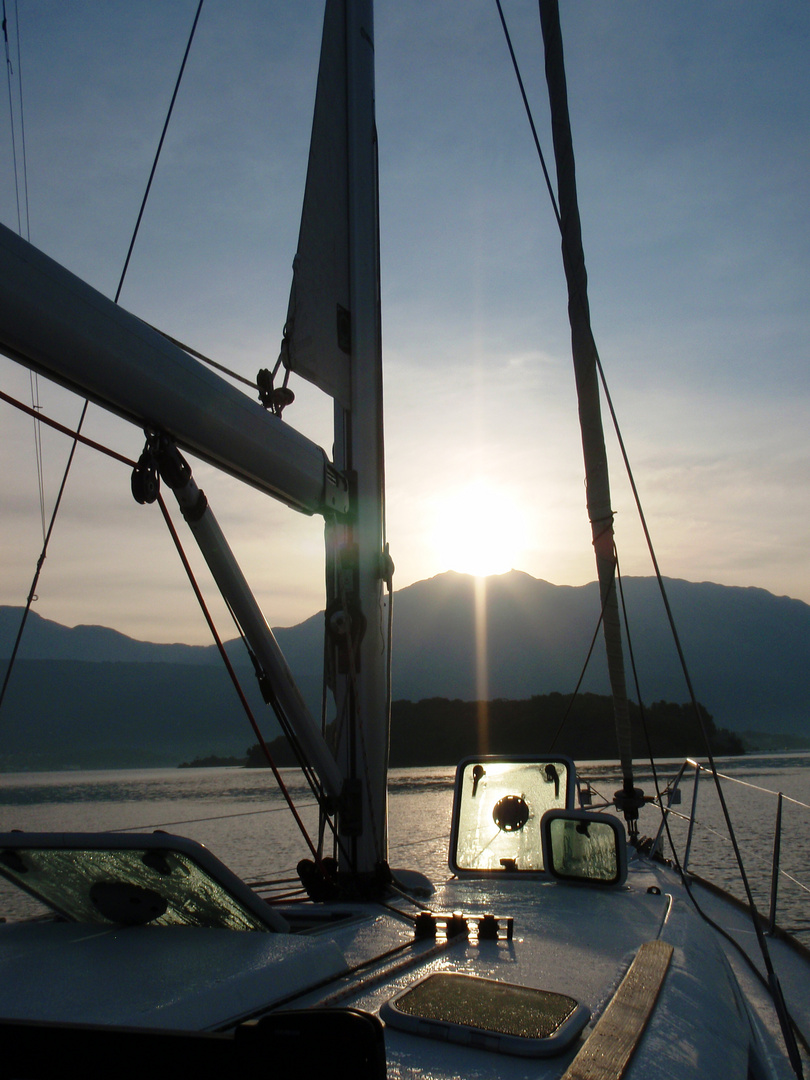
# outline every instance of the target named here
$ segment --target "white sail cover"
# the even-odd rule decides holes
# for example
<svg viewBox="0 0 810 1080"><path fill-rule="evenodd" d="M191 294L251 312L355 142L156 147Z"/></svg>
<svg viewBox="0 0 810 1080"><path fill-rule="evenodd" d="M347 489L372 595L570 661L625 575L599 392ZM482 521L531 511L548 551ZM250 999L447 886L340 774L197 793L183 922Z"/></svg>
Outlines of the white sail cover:
<svg viewBox="0 0 810 1080"><path fill-rule="evenodd" d="M293 265L293 279L281 356L286 366L337 400L345 408L351 408L349 258L348 254L349 230L347 115L346 35L344 0L327 0L306 185L297 253Z"/></svg>

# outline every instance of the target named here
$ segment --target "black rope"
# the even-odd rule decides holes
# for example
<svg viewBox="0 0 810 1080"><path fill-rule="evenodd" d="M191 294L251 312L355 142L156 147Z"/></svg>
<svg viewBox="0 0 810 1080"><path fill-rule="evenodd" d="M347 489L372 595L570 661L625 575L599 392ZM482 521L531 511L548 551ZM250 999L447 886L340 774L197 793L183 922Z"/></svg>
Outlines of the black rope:
<svg viewBox="0 0 810 1080"><path fill-rule="evenodd" d="M576 685L561 720L549 746L549 751L553 750L568 720L583 681L595 647L603 621L604 609L604 604L602 604L596 626L593 633L589 648Z"/></svg>
<svg viewBox="0 0 810 1080"><path fill-rule="evenodd" d="M259 389L257 382L241 375L184 343L158 328L147 324L154 330L167 340L200 361L255 390Z"/></svg>
<svg viewBox="0 0 810 1080"><path fill-rule="evenodd" d="M17 160L16 127L14 120L13 93L12 81L13 69L8 31L6 0L2 2L2 27L4 42L7 77L12 162L14 173L17 216L18 222L18 234L23 236L20 190L20 171ZM17 72L20 108L20 133L23 183L26 226L26 239L30 235L27 176L25 146L24 121L19 36L19 19L15 1L15 15Z"/></svg>
<svg viewBox="0 0 810 1080"><path fill-rule="evenodd" d="M662 795L653 752L647 716L643 700L630 630L629 618L623 588L623 580L621 574L617 549L614 544L614 554L616 565L616 578L629 659L635 687L642 729L644 736L655 789L657 801L664 811L661 801Z"/></svg>
<svg viewBox="0 0 810 1080"><path fill-rule="evenodd" d="M117 304L120 295L142 219L172 113L197 25L204 0L200 0L197 9L166 117L140 208L135 225L114 299Z"/></svg>
<svg viewBox="0 0 810 1080"><path fill-rule="evenodd" d="M535 145L556 219L562 232L562 225L556 197L547 167L522 79L503 12L500 0L496 0L496 5L517 80Z"/></svg>

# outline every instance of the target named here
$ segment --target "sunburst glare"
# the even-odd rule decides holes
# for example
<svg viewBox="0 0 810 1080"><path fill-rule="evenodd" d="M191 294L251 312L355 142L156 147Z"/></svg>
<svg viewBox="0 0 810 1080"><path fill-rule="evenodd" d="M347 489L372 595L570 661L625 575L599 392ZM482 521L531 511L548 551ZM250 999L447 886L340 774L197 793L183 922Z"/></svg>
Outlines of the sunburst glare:
<svg viewBox="0 0 810 1080"><path fill-rule="evenodd" d="M436 503L430 528L430 542L441 568L481 576L504 573L515 567L529 545L529 516L508 490L485 481L469 484L455 490Z"/></svg>

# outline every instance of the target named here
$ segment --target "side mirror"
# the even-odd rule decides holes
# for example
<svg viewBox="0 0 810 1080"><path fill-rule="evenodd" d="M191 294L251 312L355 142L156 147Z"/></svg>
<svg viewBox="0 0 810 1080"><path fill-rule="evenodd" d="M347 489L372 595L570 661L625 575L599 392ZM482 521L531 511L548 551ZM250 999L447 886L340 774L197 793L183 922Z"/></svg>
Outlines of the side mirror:
<svg viewBox="0 0 810 1080"><path fill-rule="evenodd" d="M600 886L618 886L623 884L627 875L627 853L624 827L618 819L608 815L578 810L551 809L544 814L541 821L541 830L544 867L549 874L561 881L585 883Z"/></svg>

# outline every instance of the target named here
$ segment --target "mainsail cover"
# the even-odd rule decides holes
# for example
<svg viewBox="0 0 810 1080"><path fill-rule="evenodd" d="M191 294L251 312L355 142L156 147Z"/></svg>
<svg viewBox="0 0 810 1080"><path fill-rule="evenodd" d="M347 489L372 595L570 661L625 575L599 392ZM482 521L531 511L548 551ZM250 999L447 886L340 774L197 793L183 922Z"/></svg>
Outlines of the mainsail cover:
<svg viewBox="0 0 810 1080"><path fill-rule="evenodd" d="M327 0L312 133L298 247L293 266L293 280L282 347L282 361L284 365L334 398L346 409L351 409L349 257L349 231L346 38L345 14L343 0Z"/></svg>

